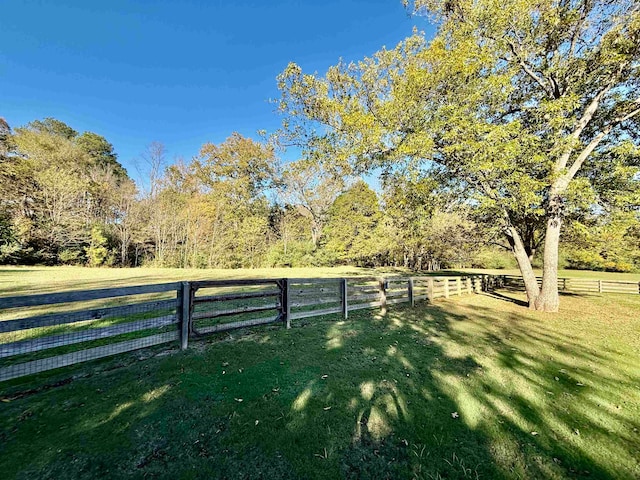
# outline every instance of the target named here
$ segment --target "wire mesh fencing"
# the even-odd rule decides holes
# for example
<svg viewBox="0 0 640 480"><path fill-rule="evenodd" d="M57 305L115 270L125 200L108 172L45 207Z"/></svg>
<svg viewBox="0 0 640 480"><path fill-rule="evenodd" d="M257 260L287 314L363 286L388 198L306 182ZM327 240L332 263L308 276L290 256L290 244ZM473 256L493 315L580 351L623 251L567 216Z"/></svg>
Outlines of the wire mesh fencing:
<svg viewBox="0 0 640 480"><path fill-rule="evenodd" d="M0 298L0 381L19 377L176 340L180 337L177 329L178 317L177 312L179 284L173 283L133 287L80 291L6 298Z"/></svg>
<svg viewBox="0 0 640 480"><path fill-rule="evenodd" d="M291 326L292 321L329 315L347 318L350 311L380 307L384 311L388 305L407 302L413 305L418 301L485 290L487 281L476 277L392 277L388 278L356 277L352 278L324 278L220 280L172 283L0 298L0 381L7 380L156 345L179 341L182 349L187 348L189 340L212 334L250 327L277 324Z"/></svg>

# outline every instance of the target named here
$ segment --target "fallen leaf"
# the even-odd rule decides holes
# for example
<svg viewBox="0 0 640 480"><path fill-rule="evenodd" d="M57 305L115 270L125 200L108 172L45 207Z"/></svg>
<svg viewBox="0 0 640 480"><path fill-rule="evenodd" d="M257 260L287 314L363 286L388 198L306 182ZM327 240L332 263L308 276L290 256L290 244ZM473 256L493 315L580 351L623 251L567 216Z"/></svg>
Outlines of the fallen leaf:
<svg viewBox="0 0 640 480"><path fill-rule="evenodd" d="M323 374L321 378L324 379L328 378L328 375L325 374L324 376Z"/></svg>
<svg viewBox="0 0 640 480"><path fill-rule="evenodd" d="M243 402L243 399L241 398L235 398L235 401L239 402Z"/></svg>
<svg viewBox="0 0 640 480"><path fill-rule="evenodd" d="M326 411L330 410L332 407L330 406L326 406L328 407L324 407L323 410Z"/></svg>

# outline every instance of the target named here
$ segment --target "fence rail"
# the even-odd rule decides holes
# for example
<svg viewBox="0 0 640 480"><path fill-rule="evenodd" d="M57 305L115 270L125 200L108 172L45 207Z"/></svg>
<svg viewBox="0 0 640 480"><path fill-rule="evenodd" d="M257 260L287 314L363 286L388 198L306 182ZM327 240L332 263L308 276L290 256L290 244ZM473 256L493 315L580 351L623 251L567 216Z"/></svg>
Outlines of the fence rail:
<svg viewBox="0 0 640 480"><path fill-rule="evenodd" d="M415 277L294 278L243 280L220 280L171 283L0 298L0 382L75 364L165 343L178 342L182 349L188 348L189 341L216 333L267 324L280 324L289 328L294 321L338 313L345 320L351 312L363 309L380 308L383 312L391 305L405 303L415 306L416 302L485 291L498 287L523 288L522 278L514 276L470 275L466 276ZM633 282L559 278L559 289L564 291L613 293L640 293L640 284Z"/></svg>
<svg viewBox="0 0 640 480"><path fill-rule="evenodd" d="M616 280L588 279L578 278L560 277L558 280L558 289L562 291L582 293L617 293L640 294L640 282ZM524 283L522 277L513 275L502 275L498 277L501 284L508 288L524 288ZM542 277L536 277L538 284L542 283Z"/></svg>
<svg viewBox="0 0 640 480"><path fill-rule="evenodd" d="M12 297L0 297L0 312L17 315L22 318L0 321L0 382L73 364L118 354L176 340L180 336L178 332L181 283L165 283L159 284ZM104 300L121 305L86 308L87 303ZM44 307L64 310L56 313L33 314L33 309Z"/></svg>
<svg viewBox="0 0 640 480"><path fill-rule="evenodd" d="M0 331L0 382L164 343L178 342L182 349L188 348L189 341L215 333L268 324L281 324L289 328L293 321L338 313L345 319L351 311L374 308L386 309L389 305L427 300L480 291L484 282L476 277L304 278L240 280L219 280L171 283L0 298Z"/></svg>

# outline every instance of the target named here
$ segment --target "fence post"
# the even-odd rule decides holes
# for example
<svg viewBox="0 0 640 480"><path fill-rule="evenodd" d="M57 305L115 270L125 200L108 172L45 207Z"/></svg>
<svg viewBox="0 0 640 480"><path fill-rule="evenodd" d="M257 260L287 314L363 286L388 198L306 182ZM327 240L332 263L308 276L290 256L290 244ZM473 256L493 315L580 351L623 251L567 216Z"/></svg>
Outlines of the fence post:
<svg viewBox="0 0 640 480"><path fill-rule="evenodd" d="M427 295L427 299L429 303L433 303L434 293L434 282L433 278L429 278L428 280Z"/></svg>
<svg viewBox="0 0 640 480"><path fill-rule="evenodd" d="M462 286L461 277L456 277L456 281L457 295L461 296L462 294Z"/></svg>
<svg viewBox="0 0 640 480"><path fill-rule="evenodd" d="M379 287L381 314L385 315L387 311L386 296L385 278L380 278L378 281Z"/></svg>
<svg viewBox="0 0 640 480"><path fill-rule="evenodd" d="M409 278L408 283L408 294L409 300L411 307L415 307L414 292L414 280L413 278Z"/></svg>
<svg viewBox="0 0 640 480"><path fill-rule="evenodd" d="M471 278L472 277L466 277L466 279L467 293L469 294L473 293Z"/></svg>
<svg viewBox="0 0 640 480"><path fill-rule="evenodd" d="M191 286L189 282L182 282L179 290L178 297L177 313L181 330L180 332L181 350L187 349L191 322L191 302L192 298L191 291Z"/></svg>
<svg viewBox="0 0 640 480"><path fill-rule="evenodd" d="M444 282L444 296L445 298L449 298L449 279L445 277Z"/></svg>
<svg viewBox="0 0 640 480"><path fill-rule="evenodd" d="M341 281L341 287L342 315L345 320L348 318L348 280L344 277Z"/></svg>
<svg viewBox="0 0 640 480"><path fill-rule="evenodd" d="M603 292L603 289L602 280L598 280L598 292L601 293Z"/></svg>
<svg viewBox="0 0 640 480"><path fill-rule="evenodd" d="M284 278L282 284L282 290L281 294L282 298L282 308L284 319L285 324L287 329L291 329L291 323L290 319L291 315L291 301L290 303L291 295L291 287L289 278Z"/></svg>

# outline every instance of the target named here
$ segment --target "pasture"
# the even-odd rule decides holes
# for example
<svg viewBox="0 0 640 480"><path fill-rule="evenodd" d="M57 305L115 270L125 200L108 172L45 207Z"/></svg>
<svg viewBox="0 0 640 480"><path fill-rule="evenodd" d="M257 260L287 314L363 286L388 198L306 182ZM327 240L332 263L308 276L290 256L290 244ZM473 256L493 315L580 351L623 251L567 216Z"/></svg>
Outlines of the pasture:
<svg viewBox="0 0 640 480"><path fill-rule="evenodd" d="M5 478L396 478L639 478L640 466L640 295L563 295L560 314L532 313L515 303L523 297L508 291L436 300L432 306L421 301L416 307L393 305L384 317L375 310L355 312L344 322L337 315L298 321L290 331L277 326L226 333L192 344L188 351L151 349L0 384L0 470ZM47 269L2 268L2 293L45 293L62 289L91 288L212 277L211 271ZM293 275L292 270L271 271L273 277ZM311 270L307 276L330 276L332 272ZM334 276L358 274L352 268L336 272ZM249 271L245 276L264 276L263 272Z"/></svg>

